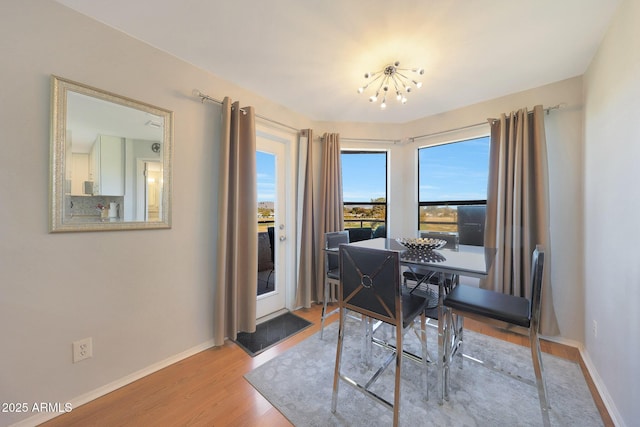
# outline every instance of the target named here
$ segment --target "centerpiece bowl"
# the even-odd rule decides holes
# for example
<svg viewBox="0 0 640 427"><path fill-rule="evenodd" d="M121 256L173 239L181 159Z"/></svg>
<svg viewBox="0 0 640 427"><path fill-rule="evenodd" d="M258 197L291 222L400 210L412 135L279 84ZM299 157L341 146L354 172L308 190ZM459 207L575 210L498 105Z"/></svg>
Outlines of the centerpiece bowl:
<svg viewBox="0 0 640 427"><path fill-rule="evenodd" d="M427 238L397 238L396 241L410 250L419 251L421 252L426 251L430 251L441 248L446 244L446 241L441 239Z"/></svg>

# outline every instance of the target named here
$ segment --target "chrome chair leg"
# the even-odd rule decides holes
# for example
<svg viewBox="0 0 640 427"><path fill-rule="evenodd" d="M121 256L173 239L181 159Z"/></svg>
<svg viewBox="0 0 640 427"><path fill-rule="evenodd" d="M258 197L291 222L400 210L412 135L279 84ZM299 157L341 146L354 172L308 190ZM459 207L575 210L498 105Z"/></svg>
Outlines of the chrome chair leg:
<svg viewBox="0 0 640 427"><path fill-rule="evenodd" d="M395 386L394 395L393 418L393 425L394 427L399 425L399 417L401 400L400 397L400 383L402 370L403 348L403 335L402 325L398 324L396 328L395 328L397 336L396 337L396 365Z"/></svg>
<svg viewBox="0 0 640 427"><path fill-rule="evenodd" d="M429 400L428 374L428 360L427 341L426 320L426 316L424 310L421 314L420 322L421 324L421 345L422 355L423 373L425 394L425 400Z"/></svg>
<svg viewBox="0 0 640 427"><path fill-rule="evenodd" d="M323 335L325 320L326 315L327 311L327 307L329 295L329 284L326 280L324 283L324 296L323 307L321 317L321 331L320 338L323 339Z"/></svg>
<svg viewBox="0 0 640 427"><path fill-rule="evenodd" d="M331 408L331 412L335 414L337 407L337 401L339 388L339 384L341 373L341 362L344 340L345 315L344 310L341 310L339 316L339 324L338 341L336 355L336 360L334 374L333 388Z"/></svg>
<svg viewBox="0 0 640 427"><path fill-rule="evenodd" d="M544 427L550 426L549 411L550 406L547 394L546 382L544 376L544 372L541 355L540 343L537 332L533 331L530 335L530 347L533 361L533 365L536 379L536 383L543 420Z"/></svg>

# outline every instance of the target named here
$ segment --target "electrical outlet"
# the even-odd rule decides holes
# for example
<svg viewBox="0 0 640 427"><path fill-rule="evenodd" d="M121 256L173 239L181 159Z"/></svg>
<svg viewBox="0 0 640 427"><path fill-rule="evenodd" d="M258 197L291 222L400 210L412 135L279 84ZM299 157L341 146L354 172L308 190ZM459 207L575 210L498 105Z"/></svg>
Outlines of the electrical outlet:
<svg viewBox="0 0 640 427"><path fill-rule="evenodd" d="M595 337L597 337L598 330L597 326L597 321L595 320L593 320L592 329L594 338Z"/></svg>
<svg viewBox="0 0 640 427"><path fill-rule="evenodd" d="M92 337L87 338L73 342L73 363L76 363L85 359L91 358L93 354L92 351Z"/></svg>

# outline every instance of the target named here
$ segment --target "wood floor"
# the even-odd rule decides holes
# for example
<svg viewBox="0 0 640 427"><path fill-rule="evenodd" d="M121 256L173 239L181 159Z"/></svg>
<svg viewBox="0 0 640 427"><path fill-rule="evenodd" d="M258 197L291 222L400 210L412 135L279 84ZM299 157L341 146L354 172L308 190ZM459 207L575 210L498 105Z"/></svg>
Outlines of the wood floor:
<svg viewBox="0 0 640 427"><path fill-rule="evenodd" d="M243 378L245 374L319 331L321 305L315 305L310 309L299 310L295 313L315 324L285 341L253 358L234 343L228 342L222 347L207 350L174 364L62 415L44 424L45 427L66 426L147 426L151 425L174 426L257 426L272 427L292 424ZM543 351L580 363L605 426L614 426L596 390L577 349L556 343L542 342ZM466 328L527 346L527 340L516 335L498 332L491 328L465 319Z"/></svg>

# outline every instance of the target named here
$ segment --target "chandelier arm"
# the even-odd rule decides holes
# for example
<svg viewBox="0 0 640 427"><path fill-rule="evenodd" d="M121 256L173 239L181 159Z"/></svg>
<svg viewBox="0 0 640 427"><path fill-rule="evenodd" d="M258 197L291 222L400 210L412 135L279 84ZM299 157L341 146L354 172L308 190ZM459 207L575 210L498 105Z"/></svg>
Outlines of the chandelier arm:
<svg viewBox="0 0 640 427"><path fill-rule="evenodd" d="M383 86L386 80L387 82L388 78L384 79L380 82L380 84L376 92L376 94L379 94L380 90Z"/></svg>
<svg viewBox="0 0 640 427"><path fill-rule="evenodd" d="M411 79L405 75L401 73L396 71L396 73L395 74L405 79L406 81L410 82L413 80Z"/></svg>
<svg viewBox="0 0 640 427"><path fill-rule="evenodd" d="M393 83L396 93L398 93L400 91L398 87L398 81L396 76L392 76L392 79Z"/></svg>
<svg viewBox="0 0 640 427"><path fill-rule="evenodd" d="M379 75L365 85L363 86L362 87L362 92L363 92L372 84L382 77L382 75Z"/></svg>
<svg viewBox="0 0 640 427"><path fill-rule="evenodd" d="M394 74L393 79L393 86L396 90L396 93L400 92L400 88L398 88L398 82L402 87L402 80L396 76ZM404 87L403 88L404 90Z"/></svg>

